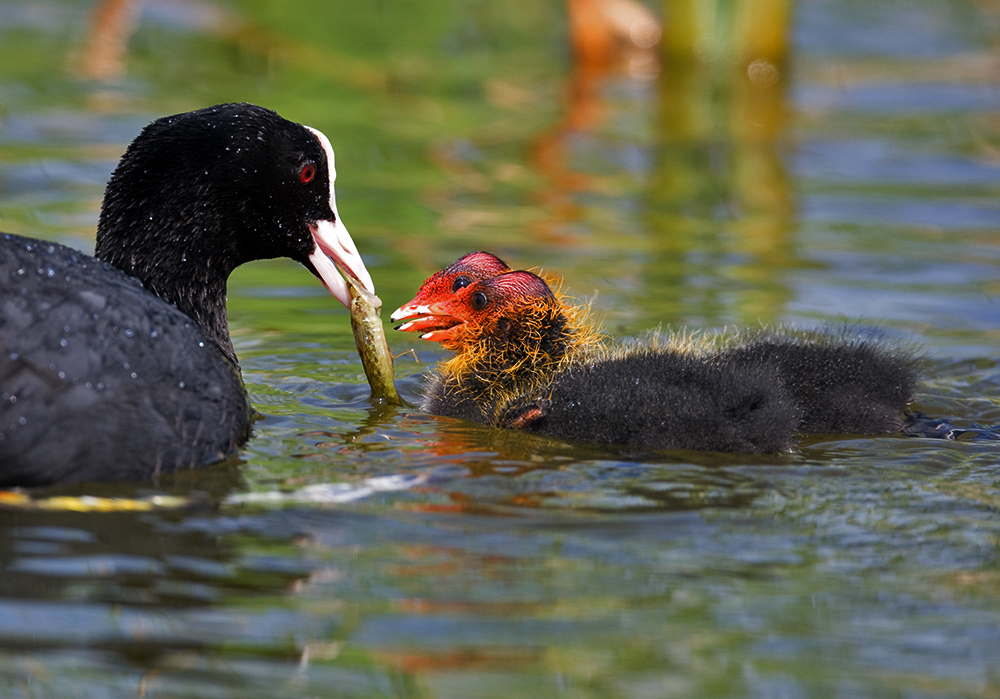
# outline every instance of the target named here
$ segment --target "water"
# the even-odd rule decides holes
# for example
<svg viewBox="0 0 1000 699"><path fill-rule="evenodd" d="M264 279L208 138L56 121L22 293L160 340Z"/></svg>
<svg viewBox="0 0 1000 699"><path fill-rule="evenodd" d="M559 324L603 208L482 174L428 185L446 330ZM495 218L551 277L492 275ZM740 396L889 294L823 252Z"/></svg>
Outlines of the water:
<svg viewBox="0 0 1000 699"><path fill-rule="evenodd" d="M1000 452L995 442L832 436L807 440L798 454L757 458L680 453L629 462L608 449L495 431L407 410L373 410L345 315L304 269L276 260L240 270L230 284L230 318L252 403L265 416L239 461L156 485L58 489L34 495L39 506L62 494L130 498L148 509L110 512L8 507L0 512L0 695L29 697L989 697L1000 693ZM796 6L789 80L764 96L710 88L703 73L684 92L666 72L654 80L582 72L570 62L562 4L554 2L286 3L148 3L135 10L125 53L93 51L95 5L67 1L0 4L0 228L91 249L102 187L125 145L153 117L228 100L252 100L326 132L338 152L338 203L388 309L409 300L425 277L471 249L489 249L515 265L559 272L571 293L593 301L609 332L628 337L660 324L705 329L758 323L880 325L891 338L921 347L926 378L914 408L962 424L1000 425L1000 91L995 80L1000 14L989 2L803 0ZM393 332L397 361L400 391L415 402L422 372L443 356L437 348Z"/></svg>

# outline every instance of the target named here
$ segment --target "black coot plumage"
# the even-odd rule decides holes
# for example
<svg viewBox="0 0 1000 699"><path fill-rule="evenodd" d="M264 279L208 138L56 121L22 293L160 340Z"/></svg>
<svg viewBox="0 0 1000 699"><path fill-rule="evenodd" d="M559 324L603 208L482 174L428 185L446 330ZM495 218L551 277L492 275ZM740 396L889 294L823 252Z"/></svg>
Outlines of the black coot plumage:
<svg viewBox="0 0 1000 699"><path fill-rule="evenodd" d="M305 265L346 305L349 295L332 259L372 290L371 279L335 207L335 156L325 135L251 104L227 104L156 120L145 128L126 151L108 183L98 226L95 258L58 244L11 235L0 235L0 486L30 486L72 482L142 479L219 460L246 441L250 432L251 410L228 331L225 300L228 275L247 261L287 256Z"/></svg>
<svg viewBox="0 0 1000 699"><path fill-rule="evenodd" d="M630 449L687 449L768 454L793 449L797 433L891 434L902 430L904 411L916 388L915 360L909 355L868 340L774 331L760 332L720 349L652 343L614 348L591 327L584 310L564 303L538 275L510 270L505 263L487 253L471 253L427 281L415 299L392 314L400 328L457 351L430 380L422 407L429 412L558 437L623 446Z"/></svg>

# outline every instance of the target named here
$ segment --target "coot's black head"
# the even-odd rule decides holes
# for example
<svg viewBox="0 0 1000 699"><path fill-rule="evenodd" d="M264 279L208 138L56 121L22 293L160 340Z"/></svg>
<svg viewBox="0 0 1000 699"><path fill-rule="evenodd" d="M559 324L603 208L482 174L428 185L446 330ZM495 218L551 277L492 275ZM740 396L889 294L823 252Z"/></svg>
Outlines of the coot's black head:
<svg viewBox="0 0 1000 699"><path fill-rule="evenodd" d="M285 256L299 261L319 277L337 298L349 306L349 293L331 258L373 290L371 279L337 211L333 186L336 175L333 150L325 136L316 130L286 120L271 111L249 104L227 104L162 118L148 125L126 150L108 185L98 227L96 255L141 280L151 291L173 303L199 321L231 355L225 322L225 287L229 274L240 264L254 260Z"/></svg>

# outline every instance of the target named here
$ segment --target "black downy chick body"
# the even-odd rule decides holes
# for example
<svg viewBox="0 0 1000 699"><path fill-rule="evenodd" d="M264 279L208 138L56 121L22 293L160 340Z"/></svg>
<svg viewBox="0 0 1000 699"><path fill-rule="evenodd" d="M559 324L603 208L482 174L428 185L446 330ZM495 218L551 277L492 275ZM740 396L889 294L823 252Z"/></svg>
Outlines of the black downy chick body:
<svg viewBox="0 0 1000 699"><path fill-rule="evenodd" d="M478 275L467 257L430 279L415 299L392 315L402 326L457 352L429 381L422 407L429 412L561 438L616 445L630 450L679 449L748 453L775 453L794 449L798 433L892 434L902 429L904 411L915 391L917 379L914 358L870 340L776 331L756 333L719 350L660 342L613 349L591 326L583 310L564 303L541 278L528 272L495 272L507 265L484 263ZM449 280L463 278L453 290Z"/></svg>

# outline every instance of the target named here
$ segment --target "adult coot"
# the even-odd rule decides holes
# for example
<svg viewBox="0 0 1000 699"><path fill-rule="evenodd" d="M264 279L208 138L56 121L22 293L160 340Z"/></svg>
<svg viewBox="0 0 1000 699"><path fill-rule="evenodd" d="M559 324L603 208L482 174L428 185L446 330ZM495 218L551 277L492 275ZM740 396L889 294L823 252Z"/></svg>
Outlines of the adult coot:
<svg viewBox="0 0 1000 699"><path fill-rule="evenodd" d="M614 348L593 328L584 309L567 304L539 277L527 271L504 271L505 263L486 253L472 253L428 280L415 299L392 314L400 329L416 333L457 352L431 379L422 405L429 412L558 437L617 445L631 449L687 449L769 454L794 449L796 433L890 434L903 429L904 411L916 388L914 358L869 340L782 331L759 332L718 348L688 343L641 343Z"/></svg>
<svg viewBox="0 0 1000 699"><path fill-rule="evenodd" d="M286 256L303 263L343 303L350 304L346 286L331 258L373 290L371 279L336 209L334 153L324 134L251 104L227 104L159 119L146 127L128 148L109 181L99 219L95 257L49 242L0 233L0 486L30 486L71 482L143 479L220 460L249 438L252 413L227 328L226 282L233 269L248 261Z"/></svg>

